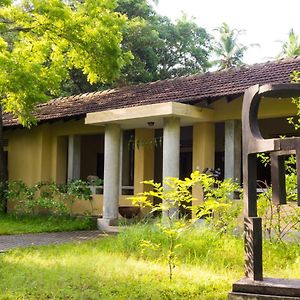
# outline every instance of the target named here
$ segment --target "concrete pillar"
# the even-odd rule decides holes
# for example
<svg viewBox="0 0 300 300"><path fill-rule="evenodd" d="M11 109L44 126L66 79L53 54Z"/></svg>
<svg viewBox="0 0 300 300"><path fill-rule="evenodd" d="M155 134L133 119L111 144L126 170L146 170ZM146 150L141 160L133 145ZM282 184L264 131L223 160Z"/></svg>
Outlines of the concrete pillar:
<svg viewBox="0 0 300 300"><path fill-rule="evenodd" d="M103 207L103 217L102 222L106 225L117 225L118 217L119 198L120 188L120 151L121 131L119 125L115 124L109 124L105 129L104 157L104 180Z"/></svg>
<svg viewBox="0 0 300 300"><path fill-rule="evenodd" d="M237 120L229 120L225 122L225 166L224 175L225 179L231 178L241 184L241 121Z"/></svg>
<svg viewBox="0 0 300 300"><path fill-rule="evenodd" d="M202 123L197 123L193 125L193 171L197 170L201 172L206 168L214 168L215 164L215 124L210 122L204 122ZM203 201L203 197L202 188L198 185L193 188L193 197L198 200L193 201L193 205L198 205Z"/></svg>
<svg viewBox="0 0 300 300"><path fill-rule="evenodd" d="M170 177L179 177L179 166L180 144L180 119L175 117L172 117L164 119L163 140L163 178Z"/></svg>
<svg viewBox="0 0 300 300"><path fill-rule="evenodd" d="M180 119L176 117L172 117L164 119L163 138L163 180L167 177L179 177L179 166L180 144ZM178 211L175 207L175 209L169 212L171 216L178 217ZM163 216L167 216L168 212L164 212ZM167 189L167 186L163 187Z"/></svg>
<svg viewBox="0 0 300 300"><path fill-rule="evenodd" d="M68 181L80 179L80 168L81 148L81 140L80 136L78 136L72 135L68 137Z"/></svg>

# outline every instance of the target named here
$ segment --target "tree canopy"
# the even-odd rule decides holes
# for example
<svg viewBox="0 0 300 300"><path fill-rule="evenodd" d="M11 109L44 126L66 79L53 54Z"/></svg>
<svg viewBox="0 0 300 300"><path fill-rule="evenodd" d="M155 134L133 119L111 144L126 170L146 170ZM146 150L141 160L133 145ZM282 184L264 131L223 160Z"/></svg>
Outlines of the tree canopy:
<svg viewBox="0 0 300 300"><path fill-rule="evenodd" d="M134 83L147 82L200 72L207 71L209 66L209 54L211 50L210 43L211 36L204 29L200 27L192 20L190 20L185 16L173 23L169 18L159 15L147 0L118 0L118 5L114 11L128 16L128 21L122 29L123 40L121 46L124 51L130 51L134 58L131 62L124 67L119 78L115 81L114 85L120 86ZM106 88L106 86L89 86L81 72L73 70L71 74L72 79L66 89L71 93L85 92L97 89Z"/></svg>
<svg viewBox="0 0 300 300"><path fill-rule="evenodd" d="M9 1L2 1L0 9L0 100L4 111L13 113L18 116L22 124L29 124L28 120L33 120L29 117L37 102L46 101L50 96L59 95L61 84L68 76L68 70L75 69L82 70L90 83L111 81L117 77L121 69L131 56L129 52L123 52L120 46L122 39L121 31L126 24L126 16L113 11L116 6L115 1L107 0L66 1L60 0L25 0L13 4Z"/></svg>
<svg viewBox="0 0 300 300"><path fill-rule="evenodd" d="M129 65L125 67L120 78L127 83L146 82L156 80L170 78L176 76L191 74L198 72L203 72L207 70L209 66L208 58L211 49L210 44L210 36L205 29L200 27L192 20L190 20L185 16L173 23L169 18L159 15L146 0L119 0L117 10L127 15L132 22L128 23L123 42L124 48L131 51L135 58Z"/></svg>

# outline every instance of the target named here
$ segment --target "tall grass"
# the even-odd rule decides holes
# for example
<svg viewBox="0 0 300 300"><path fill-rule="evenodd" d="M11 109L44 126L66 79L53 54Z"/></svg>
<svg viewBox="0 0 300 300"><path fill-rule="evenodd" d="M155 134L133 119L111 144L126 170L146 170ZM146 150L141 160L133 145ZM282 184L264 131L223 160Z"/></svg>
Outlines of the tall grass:
<svg viewBox="0 0 300 300"><path fill-rule="evenodd" d="M151 224L130 226L117 236L87 242L83 244L73 244L39 247L23 250L15 250L0 256L0 299L128 299L226 299L233 282L243 277L243 242L241 237L235 237L228 235L221 235L211 230L195 228L181 236L180 242L182 246L177 249L178 262L171 283L168 278L168 269L162 254L167 247L163 237L158 228ZM266 243L264 247L264 258L266 275L280 277L300 277L300 246L295 244L285 246ZM161 244L160 252L148 250L143 252L140 243L143 238Z"/></svg>

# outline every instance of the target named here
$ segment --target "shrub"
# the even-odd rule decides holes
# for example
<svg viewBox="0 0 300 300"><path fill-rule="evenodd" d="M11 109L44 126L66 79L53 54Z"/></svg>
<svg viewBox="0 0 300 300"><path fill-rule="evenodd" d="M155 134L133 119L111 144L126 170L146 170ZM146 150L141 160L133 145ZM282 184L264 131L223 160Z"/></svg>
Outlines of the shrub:
<svg viewBox="0 0 300 300"><path fill-rule="evenodd" d="M68 215L72 213L72 206L76 200L91 200L91 192L86 182L80 180L76 180L64 185L60 185L49 182L40 182L31 187L27 186L23 181L9 181L8 186L8 199L14 203L16 213L34 215L45 212L57 215Z"/></svg>

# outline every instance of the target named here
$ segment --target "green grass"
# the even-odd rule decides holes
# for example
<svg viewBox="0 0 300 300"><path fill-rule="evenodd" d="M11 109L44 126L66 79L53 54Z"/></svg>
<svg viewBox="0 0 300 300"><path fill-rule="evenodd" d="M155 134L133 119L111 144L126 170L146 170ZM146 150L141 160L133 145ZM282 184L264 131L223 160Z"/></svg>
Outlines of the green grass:
<svg viewBox="0 0 300 300"><path fill-rule="evenodd" d="M168 269L163 256L156 252L148 250L142 254L140 243L141 239L148 239L162 244L162 250L167 247L160 232L152 225L136 225L129 228L115 237L108 237L100 240L77 244L36 247L24 250L14 250L0 256L0 299L125 299L226 299L233 282L243 277L243 239L230 236L219 236L216 232L205 230L194 230L185 234L181 241L182 246L178 248L178 264L174 271L174 278L171 283L168 278ZM266 243L264 247L265 276L286 277L300 277L300 246L295 244L285 245L273 245Z"/></svg>
<svg viewBox="0 0 300 300"><path fill-rule="evenodd" d="M47 216L25 216L27 215L20 216L9 214L6 215L0 214L0 235L6 235L24 233L50 232L67 231L82 230L86 230L95 229L95 225L90 219L84 218L65 217Z"/></svg>

